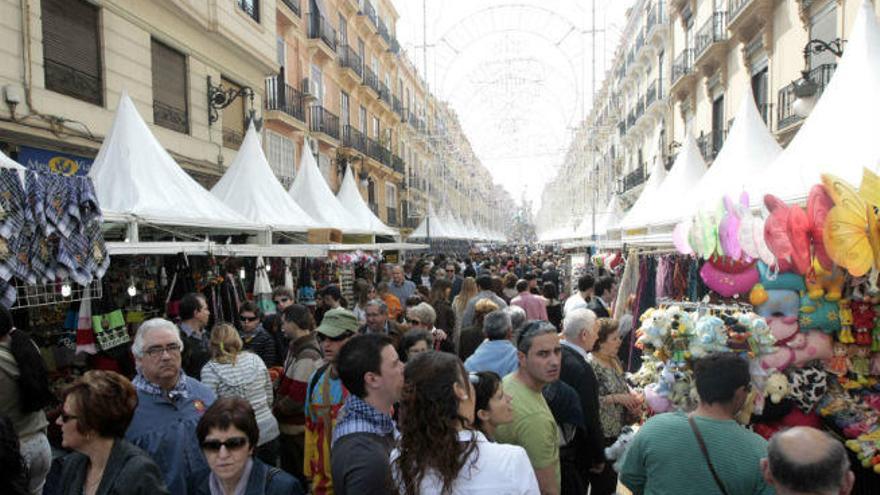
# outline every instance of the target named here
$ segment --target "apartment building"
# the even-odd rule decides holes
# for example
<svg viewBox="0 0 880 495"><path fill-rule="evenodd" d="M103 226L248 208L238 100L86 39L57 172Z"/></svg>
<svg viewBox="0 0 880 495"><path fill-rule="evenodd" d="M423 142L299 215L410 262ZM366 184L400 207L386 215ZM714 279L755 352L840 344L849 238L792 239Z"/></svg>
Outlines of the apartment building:
<svg viewBox="0 0 880 495"><path fill-rule="evenodd" d="M617 194L626 208L636 200L655 163L671 166L689 126L709 166L720 150L742 97L752 94L768 127L783 147L789 143L806 117L795 104L795 84L805 72L815 84L818 97L833 75L838 60L832 50L804 50L810 40L813 47L843 39L842 49L861 2L840 0L636 0L627 14L624 32L612 63L583 126L587 131L572 141L572 149L590 149L573 159L593 168L581 185L598 190L602 198ZM551 184L560 185L579 179L575 168L562 166L563 177ZM880 3L875 2L875 11L880 12ZM572 223L561 219L560 224Z"/></svg>
<svg viewBox="0 0 880 495"><path fill-rule="evenodd" d="M24 164L65 163L68 170L86 173L112 121L120 94L126 90L158 139L187 171L208 188L219 178L233 158L251 119L261 129L267 158L280 181L288 186L295 177L305 139L309 141L323 175L333 190L338 189L346 165L352 165L367 203L382 220L393 226L414 227L429 201L436 202L439 191L457 198L455 206L463 210L477 210L481 196L464 194L459 174L484 169L476 159L451 171L436 151L439 103L400 48L394 34L398 16L391 0L207 0L199 2L123 0L0 0L0 148ZM488 173L479 173L482 190L492 187ZM453 138L467 141L463 132Z"/></svg>

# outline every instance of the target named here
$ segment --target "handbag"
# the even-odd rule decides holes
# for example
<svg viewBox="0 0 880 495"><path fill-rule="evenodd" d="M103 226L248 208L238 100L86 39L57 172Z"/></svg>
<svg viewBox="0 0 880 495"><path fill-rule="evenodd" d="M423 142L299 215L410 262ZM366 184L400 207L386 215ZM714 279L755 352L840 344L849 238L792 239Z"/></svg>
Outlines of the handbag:
<svg viewBox="0 0 880 495"><path fill-rule="evenodd" d="M95 334L97 346L104 351L126 344L131 341L128 333L124 316L122 310L117 309L108 313L92 316L92 328Z"/></svg>
<svg viewBox="0 0 880 495"><path fill-rule="evenodd" d="M728 492L723 484L714 467L709 456L708 451L702 436L692 416L688 415L688 422L695 435L701 452L718 487L723 495L728 495Z"/></svg>

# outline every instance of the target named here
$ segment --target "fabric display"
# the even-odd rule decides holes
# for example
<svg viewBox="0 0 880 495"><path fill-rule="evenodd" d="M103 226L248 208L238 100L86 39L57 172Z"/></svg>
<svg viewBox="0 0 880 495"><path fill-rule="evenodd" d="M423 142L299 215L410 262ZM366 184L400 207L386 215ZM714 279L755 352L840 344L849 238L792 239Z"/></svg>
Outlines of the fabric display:
<svg viewBox="0 0 880 495"><path fill-rule="evenodd" d="M110 261L101 229L102 216L91 179L83 176L70 177L31 170L23 172L5 168L0 170L0 208L3 212L0 218L0 302L11 307L16 299L13 277L27 285L48 284L68 278L82 286L88 286L93 280L101 278L108 269Z"/></svg>

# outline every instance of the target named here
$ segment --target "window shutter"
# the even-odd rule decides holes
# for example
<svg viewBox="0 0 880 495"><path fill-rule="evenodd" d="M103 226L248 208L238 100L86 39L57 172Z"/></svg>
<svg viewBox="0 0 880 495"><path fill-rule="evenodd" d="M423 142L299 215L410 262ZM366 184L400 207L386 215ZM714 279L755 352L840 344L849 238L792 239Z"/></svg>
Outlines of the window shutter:
<svg viewBox="0 0 880 495"><path fill-rule="evenodd" d="M98 105L103 105L103 89L100 47L98 31L98 8L82 0L43 0L41 4L45 77L45 84L47 89Z"/></svg>
<svg viewBox="0 0 880 495"><path fill-rule="evenodd" d="M153 39L151 43L152 67L153 98L154 122L158 125L183 133L189 133L188 116L188 100L186 59L184 55Z"/></svg>

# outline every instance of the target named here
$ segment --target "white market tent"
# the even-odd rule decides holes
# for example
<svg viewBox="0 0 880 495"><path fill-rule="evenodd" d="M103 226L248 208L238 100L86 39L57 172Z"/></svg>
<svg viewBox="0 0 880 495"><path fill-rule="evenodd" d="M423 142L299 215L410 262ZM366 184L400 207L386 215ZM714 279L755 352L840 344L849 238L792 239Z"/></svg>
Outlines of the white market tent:
<svg viewBox="0 0 880 495"><path fill-rule="evenodd" d="M661 160L657 160L650 176L646 182L640 195L633 205L618 225L619 228L624 230L644 227L646 225L641 222L641 217L645 215L644 210L652 200L651 199L666 177L667 173L664 165Z"/></svg>
<svg viewBox="0 0 880 495"><path fill-rule="evenodd" d="M357 220L357 225L362 226L374 234L390 236L397 235L398 232L385 224L376 216L364 201L362 196L358 189L351 169L347 166L340 189L336 197L348 213Z"/></svg>
<svg viewBox="0 0 880 495"><path fill-rule="evenodd" d="M21 180L24 186L25 180L25 173L27 172L27 168L12 159L0 151L0 168L4 168L16 170Z"/></svg>
<svg viewBox="0 0 880 495"><path fill-rule="evenodd" d="M832 173L855 186L860 185L863 167L880 172L880 142L875 121L880 112L880 29L870 1L863 1L835 73L807 119L791 142L765 174L755 177L748 188L752 205L762 203L764 193L772 193L787 202L804 200L812 186L821 182L820 174Z"/></svg>
<svg viewBox="0 0 880 495"><path fill-rule="evenodd" d="M687 132L682 148L666 178L649 199L638 218L633 221L642 226L663 226L677 223L687 212L688 203L694 193L694 188L705 173L707 168L696 142L691 132Z"/></svg>
<svg viewBox="0 0 880 495"><path fill-rule="evenodd" d="M428 232L430 229L430 238L435 239L451 238L454 234L439 216L435 214L433 208L429 206L429 211L427 215L412 232L409 237L412 238L429 238Z"/></svg>
<svg viewBox="0 0 880 495"><path fill-rule="evenodd" d="M605 209L597 212L595 219L595 233L598 239L607 236L609 228L615 226L623 217L623 212L617 195L613 195L611 200ZM593 218L591 212L587 212L576 230L576 238L591 238L593 234Z"/></svg>
<svg viewBox="0 0 880 495"><path fill-rule="evenodd" d="M157 140L138 113L130 97L123 90L113 123L89 171L102 210L111 215L127 215L153 224L221 229L252 230L264 230L265 225L254 223L228 207L200 185L183 170Z"/></svg>
<svg viewBox="0 0 880 495"><path fill-rule="evenodd" d="M751 91L748 91L742 101L724 145L712 165L693 189L693 194L689 195L691 199L683 218L691 217L699 211L714 211L726 195L734 201L738 201L740 195L745 189L746 183L757 177L762 177L772 162L778 157L782 150L758 112Z"/></svg>
<svg viewBox="0 0 880 495"><path fill-rule="evenodd" d="M368 225L360 224L345 208L335 196L321 174L316 163L307 139L305 139L301 157L300 168L288 192L302 209L323 228L333 228L338 229L347 234L370 234Z"/></svg>
<svg viewBox="0 0 880 495"><path fill-rule="evenodd" d="M230 166L211 191L215 197L246 218L256 223L269 225L273 230L292 232L304 232L318 225L287 193L272 171L261 148L257 131L251 123L245 136L237 155Z"/></svg>

